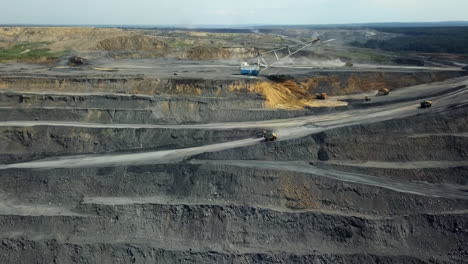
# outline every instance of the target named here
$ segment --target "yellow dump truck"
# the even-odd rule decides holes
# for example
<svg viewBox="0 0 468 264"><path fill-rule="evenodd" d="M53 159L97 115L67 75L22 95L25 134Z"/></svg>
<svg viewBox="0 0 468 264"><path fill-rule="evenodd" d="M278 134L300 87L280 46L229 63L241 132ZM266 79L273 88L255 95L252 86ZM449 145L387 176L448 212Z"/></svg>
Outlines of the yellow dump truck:
<svg viewBox="0 0 468 264"><path fill-rule="evenodd" d="M422 109L426 109L431 107L433 103L432 101L424 101L420 103L420 108Z"/></svg>
<svg viewBox="0 0 468 264"><path fill-rule="evenodd" d="M378 93L379 96L384 96L389 94L390 92L390 90L386 88L383 88L379 90Z"/></svg>
<svg viewBox="0 0 468 264"><path fill-rule="evenodd" d="M328 96L327 93L317 93L316 95L316 99L322 100L326 100Z"/></svg>
<svg viewBox="0 0 468 264"><path fill-rule="evenodd" d="M277 140L277 134L271 131L264 130L257 133L257 137L262 138L264 138L266 142L273 141Z"/></svg>

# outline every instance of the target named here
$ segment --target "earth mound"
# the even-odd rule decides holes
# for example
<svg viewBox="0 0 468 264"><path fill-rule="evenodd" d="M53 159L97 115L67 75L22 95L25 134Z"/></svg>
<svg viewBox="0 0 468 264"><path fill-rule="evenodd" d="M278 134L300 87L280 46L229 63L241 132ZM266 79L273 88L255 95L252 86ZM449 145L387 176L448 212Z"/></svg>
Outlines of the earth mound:
<svg viewBox="0 0 468 264"><path fill-rule="evenodd" d="M146 51L150 52L155 51L159 51L167 48L167 44L164 42L152 37L137 35L131 36L125 36L115 37L103 40L97 43L97 49L105 51Z"/></svg>

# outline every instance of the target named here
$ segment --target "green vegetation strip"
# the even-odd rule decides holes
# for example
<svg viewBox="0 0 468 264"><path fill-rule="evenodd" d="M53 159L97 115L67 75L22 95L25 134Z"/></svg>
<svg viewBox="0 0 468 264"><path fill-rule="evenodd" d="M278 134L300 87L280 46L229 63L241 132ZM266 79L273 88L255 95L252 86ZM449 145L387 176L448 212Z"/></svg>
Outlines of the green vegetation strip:
<svg viewBox="0 0 468 264"><path fill-rule="evenodd" d="M0 62L11 61L19 61L39 59L43 58L48 59L55 59L63 55L64 55L65 51L59 52L51 52L46 46L47 43L21 43L23 44L18 44L10 48L0 49Z"/></svg>

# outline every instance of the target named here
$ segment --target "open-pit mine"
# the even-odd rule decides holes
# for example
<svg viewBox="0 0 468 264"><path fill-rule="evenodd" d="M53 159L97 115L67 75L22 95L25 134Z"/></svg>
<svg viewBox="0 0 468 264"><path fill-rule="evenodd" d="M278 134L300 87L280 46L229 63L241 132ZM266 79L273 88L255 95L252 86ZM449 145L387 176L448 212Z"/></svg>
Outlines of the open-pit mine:
<svg viewBox="0 0 468 264"><path fill-rule="evenodd" d="M379 51L348 47L342 39L366 36L367 30L320 30L321 40L337 39L313 46L255 76L240 75L240 64L262 52L286 45L298 45L301 36L313 36L304 31L224 32L150 29L48 28L0 27L0 263L306 263L418 263L468 263L468 73L462 64L439 58L417 57L424 65L401 64L401 54L383 52L375 59ZM375 37L390 38L387 33Z"/></svg>

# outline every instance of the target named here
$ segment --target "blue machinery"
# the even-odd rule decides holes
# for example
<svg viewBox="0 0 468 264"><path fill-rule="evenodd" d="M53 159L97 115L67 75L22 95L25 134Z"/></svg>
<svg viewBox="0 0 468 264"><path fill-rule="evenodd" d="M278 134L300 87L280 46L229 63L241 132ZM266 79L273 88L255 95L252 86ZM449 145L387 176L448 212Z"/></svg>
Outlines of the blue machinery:
<svg viewBox="0 0 468 264"><path fill-rule="evenodd" d="M241 64L241 68L240 73L241 75L258 76L260 72L260 64L250 65L246 62L244 62Z"/></svg>

